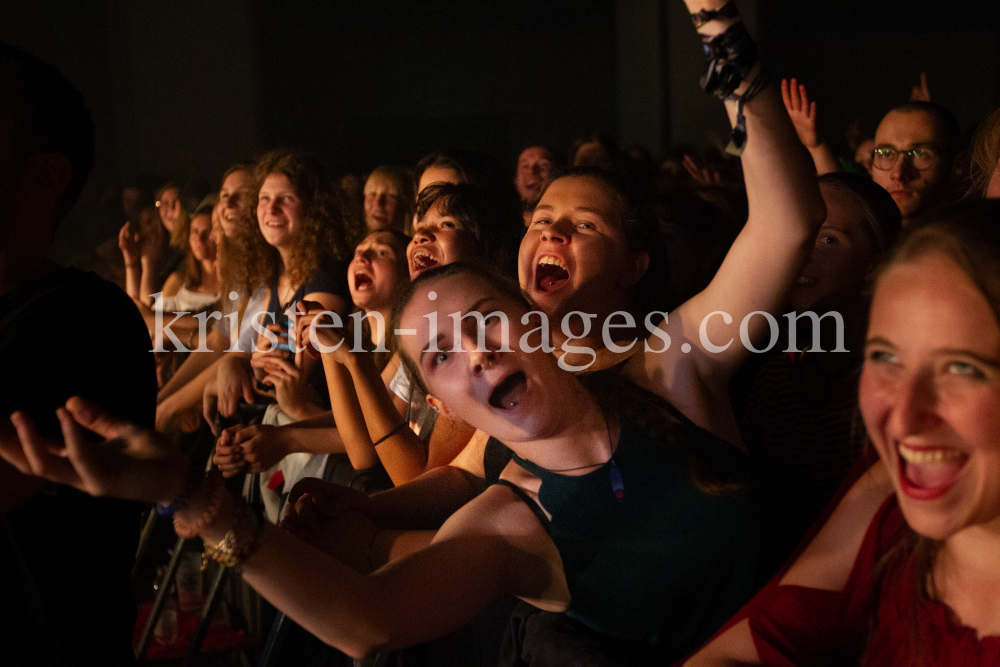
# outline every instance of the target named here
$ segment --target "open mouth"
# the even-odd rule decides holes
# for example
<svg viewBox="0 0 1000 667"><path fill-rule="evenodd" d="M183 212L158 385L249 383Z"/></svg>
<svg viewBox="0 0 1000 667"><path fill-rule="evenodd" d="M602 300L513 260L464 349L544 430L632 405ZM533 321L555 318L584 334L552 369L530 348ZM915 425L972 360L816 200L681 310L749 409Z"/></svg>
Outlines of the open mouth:
<svg viewBox="0 0 1000 667"><path fill-rule="evenodd" d="M546 292L554 292L566 284L570 276L565 265L560 259L550 256L545 256L540 259L536 268L535 277L536 287L539 291Z"/></svg>
<svg viewBox="0 0 1000 667"><path fill-rule="evenodd" d="M372 277L364 273L359 272L355 274L355 291L362 291L368 289L373 283Z"/></svg>
<svg viewBox="0 0 1000 667"><path fill-rule="evenodd" d="M799 277L796 284L803 287L815 285L818 281L816 279L804 275Z"/></svg>
<svg viewBox="0 0 1000 667"><path fill-rule="evenodd" d="M955 484L969 457L966 453L950 448L918 448L900 443L898 449L901 483L905 493L915 499L930 500L939 497L948 491Z"/></svg>
<svg viewBox="0 0 1000 667"><path fill-rule="evenodd" d="M419 252L414 254L413 259L414 268L418 272L433 268L439 265L439 261L435 258L425 253Z"/></svg>
<svg viewBox="0 0 1000 667"><path fill-rule="evenodd" d="M522 371L518 371L508 376L495 387L491 393L488 401L491 406L495 408L507 410L516 407L523 396L526 389L526 374Z"/></svg>

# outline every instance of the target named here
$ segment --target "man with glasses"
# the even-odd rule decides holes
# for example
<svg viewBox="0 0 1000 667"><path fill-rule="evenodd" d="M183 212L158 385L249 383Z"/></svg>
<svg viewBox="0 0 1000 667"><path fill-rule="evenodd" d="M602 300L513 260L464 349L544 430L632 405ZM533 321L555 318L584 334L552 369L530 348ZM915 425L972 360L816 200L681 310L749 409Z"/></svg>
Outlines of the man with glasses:
<svg viewBox="0 0 1000 667"><path fill-rule="evenodd" d="M921 101L911 101L892 110L883 118L876 131L871 173L873 180L888 191L900 210L904 224L945 200L949 194L950 175L959 144L960 134L957 121L952 113L938 104Z"/></svg>

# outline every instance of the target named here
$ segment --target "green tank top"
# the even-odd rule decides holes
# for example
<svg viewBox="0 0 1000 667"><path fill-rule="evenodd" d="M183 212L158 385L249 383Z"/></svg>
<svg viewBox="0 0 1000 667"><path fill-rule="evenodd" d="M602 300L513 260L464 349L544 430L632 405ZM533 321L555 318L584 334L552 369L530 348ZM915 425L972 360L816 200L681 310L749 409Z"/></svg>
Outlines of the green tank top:
<svg viewBox="0 0 1000 667"><path fill-rule="evenodd" d="M538 501L552 516L551 522L524 492L509 484L534 510L559 549L572 598L567 614L594 630L617 637L646 642L671 659L679 658L700 645L749 599L762 582L755 503L747 490L725 495L708 495L692 480L684 448L655 440L632 424L624 422L613 460L585 475L571 476L552 472L514 454L515 462L542 480ZM681 431L702 459L745 480L750 462L737 448L698 427L673 408L680 421ZM613 467L620 471L623 498L617 499L613 489Z"/></svg>

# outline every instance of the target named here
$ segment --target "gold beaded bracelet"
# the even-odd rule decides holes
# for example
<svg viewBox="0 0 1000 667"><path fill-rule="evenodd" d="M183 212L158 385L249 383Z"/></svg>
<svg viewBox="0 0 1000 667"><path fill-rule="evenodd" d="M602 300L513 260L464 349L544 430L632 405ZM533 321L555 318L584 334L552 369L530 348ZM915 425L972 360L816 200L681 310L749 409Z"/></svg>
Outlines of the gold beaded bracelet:
<svg viewBox="0 0 1000 667"><path fill-rule="evenodd" d="M232 527L225 534L222 540L215 547L205 544L202 560L202 570L206 567L209 559L213 560L226 568L238 568L256 549L259 545L262 537L265 523L258 513L253 510L245 503L240 503L237 508Z"/></svg>

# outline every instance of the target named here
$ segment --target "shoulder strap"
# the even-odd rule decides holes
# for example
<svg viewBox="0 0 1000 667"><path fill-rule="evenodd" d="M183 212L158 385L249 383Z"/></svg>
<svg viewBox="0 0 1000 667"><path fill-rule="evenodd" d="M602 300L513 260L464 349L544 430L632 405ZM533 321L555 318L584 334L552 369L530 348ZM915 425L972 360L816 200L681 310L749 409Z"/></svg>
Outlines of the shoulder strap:
<svg viewBox="0 0 1000 667"><path fill-rule="evenodd" d="M538 519L547 533L551 533L550 521L540 506L522 489L508 480L500 479L496 483L507 487L511 489L519 499L523 501L535 515Z"/></svg>

